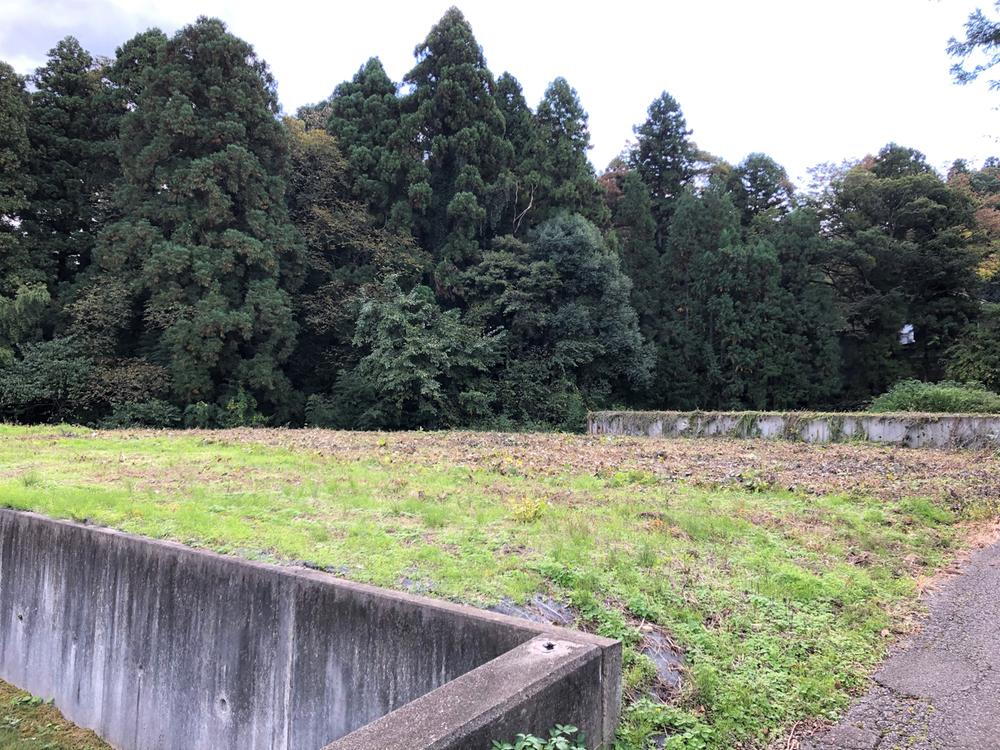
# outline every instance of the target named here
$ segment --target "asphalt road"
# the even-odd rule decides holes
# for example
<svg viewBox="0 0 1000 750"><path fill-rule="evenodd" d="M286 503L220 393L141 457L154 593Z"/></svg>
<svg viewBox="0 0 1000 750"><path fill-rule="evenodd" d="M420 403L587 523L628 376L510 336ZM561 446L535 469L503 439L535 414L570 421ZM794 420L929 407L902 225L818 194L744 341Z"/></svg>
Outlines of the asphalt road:
<svg viewBox="0 0 1000 750"><path fill-rule="evenodd" d="M918 634L888 659L874 677L874 686L832 729L801 742L800 750L1000 750L1000 542L975 552L961 567L961 573L949 579L927 598L929 615Z"/></svg>

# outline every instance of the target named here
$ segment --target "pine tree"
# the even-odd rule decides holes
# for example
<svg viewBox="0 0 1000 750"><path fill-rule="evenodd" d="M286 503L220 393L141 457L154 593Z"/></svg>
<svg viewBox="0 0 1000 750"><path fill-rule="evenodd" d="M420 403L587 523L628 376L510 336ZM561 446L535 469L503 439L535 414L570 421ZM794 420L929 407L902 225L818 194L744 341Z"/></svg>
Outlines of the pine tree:
<svg viewBox="0 0 1000 750"><path fill-rule="evenodd" d="M541 222L561 212L578 213L601 226L607 222L608 214L602 199L602 192L587 156L591 147L587 113L583 109L576 91L561 77L554 80L547 88L535 114L537 135L534 145L533 161L540 176L537 207L532 213L535 222Z"/></svg>
<svg viewBox="0 0 1000 750"><path fill-rule="evenodd" d="M765 240L775 249L780 276L780 291L778 297L768 304L768 316L777 320L780 335L770 355L776 372L768 386L768 408L784 409L810 407L834 403L839 396L842 384L839 336L841 322L837 311L834 293L822 270L825 248L817 215L812 211L800 209L787 215L774 225Z"/></svg>
<svg viewBox="0 0 1000 750"><path fill-rule="evenodd" d="M31 268L27 258L18 223L27 202L28 182L26 178L26 166L29 160L30 147L27 135L28 101L24 80L6 63L0 61L0 295L14 293L21 284L32 281L37 269Z"/></svg>
<svg viewBox="0 0 1000 750"><path fill-rule="evenodd" d="M686 191L678 199L660 269L664 287L656 391L670 408L735 408L752 405L759 408L764 389L759 385L768 378L763 354L772 345L776 335L774 323L763 316L767 297L773 294L777 276L777 262L765 246L743 246L740 241L739 216L727 194L715 188L698 197Z"/></svg>
<svg viewBox="0 0 1000 750"><path fill-rule="evenodd" d="M159 28L152 28L136 35L119 47L107 73L113 88L113 94L121 114L136 107L143 82L149 68L155 64L161 47L167 42L167 37Z"/></svg>
<svg viewBox="0 0 1000 750"><path fill-rule="evenodd" d="M403 130L419 147L427 174L412 173L408 199L418 215L415 232L421 245L433 254L435 266L433 276L438 294L448 298L461 297L461 271L475 264L484 245L502 222L514 188L514 178L510 170L514 149L505 137L505 120L493 95L495 84L472 30L459 9L452 7L416 49L417 64L403 79L413 90L403 101Z"/></svg>
<svg viewBox="0 0 1000 750"><path fill-rule="evenodd" d="M495 97L505 124L505 136L513 148L512 168L515 182L513 195L508 205L506 215L497 231L501 233L520 234L530 226L536 206L536 197L541 179L534 156L537 142L540 136L533 114L527 104L520 84L514 76L505 72L497 79Z"/></svg>
<svg viewBox="0 0 1000 750"><path fill-rule="evenodd" d="M653 214L657 224L657 239L659 248L664 246L674 205L681 195L685 186L689 185L698 171L698 153L696 147L689 137L692 132L688 127L680 106L670 94L663 92L649 107L646 122L634 128L637 142L630 156L630 163L651 191Z"/></svg>
<svg viewBox="0 0 1000 750"><path fill-rule="evenodd" d="M257 58L251 46L227 32L223 22L202 17L195 23L180 30L158 50L155 63L142 76L136 108L122 121L121 144L124 181L118 200L123 219L103 232L98 255L105 278L115 278L127 288L137 308L135 346L168 369L176 401L244 405L257 399L281 418L291 396L281 368L293 350L296 333L289 294L299 283L302 275L298 238L285 213L283 176L288 144L280 122L274 82L265 63Z"/></svg>
<svg viewBox="0 0 1000 750"><path fill-rule="evenodd" d="M328 113L326 128L337 140L339 148L347 158L353 196L367 205L379 224L401 233L409 233L413 222L408 193L412 173L421 167L415 145L410 144L401 130L400 107L396 84L389 78L378 58L370 58L352 79L337 86L324 108Z"/></svg>
<svg viewBox="0 0 1000 750"><path fill-rule="evenodd" d="M656 247L656 224L653 218L649 191L636 172L630 170L624 178L621 199L616 203L614 222L623 269L632 282L631 301L637 313L644 338L653 342L657 337L662 300L661 289L662 280L656 272L659 265L659 254Z"/></svg>
<svg viewBox="0 0 1000 750"><path fill-rule="evenodd" d="M65 297L73 284L90 265L100 226L109 216L112 184L118 173L115 139L118 119L103 68L73 37L66 37L49 52L49 62L34 73L28 132L32 150L28 170L34 183L21 219L36 272L43 277L51 295Z"/></svg>
<svg viewBox="0 0 1000 750"><path fill-rule="evenodd" d="M50 296L43 271L31 254L18 224L26 207L31 184L25 169L30 160L30 147L27 134L29 100L24 81L8 64L0 62L0 368L14 364L17 345L41 338L43 325L49 313Z"/></svg>
<svg viewBox="0 0 1000 750"><path fill-rule="evenodd" d="M785 169L766 154L752 152L733 171L727 186L730 191L734 203L741 214L741 222L744 227L751 227L761 217L762 221L771 222L785 215L794 208L794 186Z"/></svg>

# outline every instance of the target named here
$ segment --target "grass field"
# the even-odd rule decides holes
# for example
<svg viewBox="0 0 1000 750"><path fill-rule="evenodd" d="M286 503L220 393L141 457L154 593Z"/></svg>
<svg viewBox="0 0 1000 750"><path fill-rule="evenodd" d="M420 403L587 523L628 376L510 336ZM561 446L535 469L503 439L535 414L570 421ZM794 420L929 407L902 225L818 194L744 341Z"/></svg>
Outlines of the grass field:
<svg viewBox="0 0 1000 750"><path fill-rule="evenodd" d="M27 693L0 682L0 750L110 750L110 748L91 732L80 729L65 721L56 708Z"/></svg>
<svg viewBox="0 0 1000 750"><path fill-rule="evenodd" d="M621 748L651 748L666 735L668 748L784 747L791 734L837 716L860 690L894 638L911 628L921 588L974 538L987 535L1000 503L1000 456L984 453L913 450L858 444L824 446L756 441L682 440L477 433L346 433L322 431L242 430L219 432L95 432L84 428L0 428L0 505L85 521L261 560L317 566L352 579L483 606L509 600L520 604L539 594L570 605L578 627L622 639L626 645L625 705ZM678 690L662 682L645 650L651 641L674 644L684 657L684 681ZM87 744L57 744L42 747L77 750Z"/></svg>

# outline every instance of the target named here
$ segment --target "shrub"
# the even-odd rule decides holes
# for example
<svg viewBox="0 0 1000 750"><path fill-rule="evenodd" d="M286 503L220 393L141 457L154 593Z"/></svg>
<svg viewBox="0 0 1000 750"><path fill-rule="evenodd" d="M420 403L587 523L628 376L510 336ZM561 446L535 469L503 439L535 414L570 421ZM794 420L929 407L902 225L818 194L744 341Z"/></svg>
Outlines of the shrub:
<svg viewBox="0 0 1000 750"><path fill-rule="evenodd" d="M532 523L540 519L543 515L547 507L546 501L542 499L529 497L528 496L512 500L509 503L512 518L519 523Z"/></svg>
<svg viewBox="0 0 1000 750"><path fill-rule="evenodd" d="M267 420L258 410L257 400L248 392L241 387L232 398L228 400L225 406L221 411L219 417L220 426L227 428L258 426L263 426Z"/></svg>
<svg viewBox="0 0 1000 750"><path fill-rule="evenodd" d="M76 341L67 337L41 343L25 344L20 347L21 357L0 368L0 414L3 418L28 423L57 422L89 423L97 410L92 386L96 372L95 364Z"/></svg>
<svg viewBox="0 0 1000 750"><path fill-rule="evenodd" d="M124 428L140 426L172 428L180 425L182 417L180 409L166 401L155 399L143 402L129 402L114 405L111 415L101 422L101 426L107 428Z"/></svg>
<svg viewBox="0 0 1000 750"><path fill-rule="evenodd" d="M215 405L201 401L188 405L185 409L183 415L183 420L184 426L188 428L209 429L217 427L219 423L219 408Z"/></svg>
<svg viewBox="0 0 1000 750"><path fill-rule="evenodd" d="M306 399L304 411L305 423L306 427L313 427L326 428L340 426L338 419L339 413L336 402L318 394L312 394Z"/></svg>
<svg viewBox="0 0 1000 750"><path fill-rule="evenodd" d="M492 750L587 750L582 743L582 737L576 738L572 737L579 731L576 727L569 725L557 725L549 732L549 738L544 739L528 734L518 734L514 743L493 741Z"/></svg>
<svg viewBox="0 0 1000 750"><path fill-rule="evenodd" d="M919 412L942 413L1000 413L1000 395L989 390L979 383L964 383L953 381L944 381L937 383L928 383L916 380L905 380L898 383L886 393L876 398L868 409L872 412Z"/></svg>

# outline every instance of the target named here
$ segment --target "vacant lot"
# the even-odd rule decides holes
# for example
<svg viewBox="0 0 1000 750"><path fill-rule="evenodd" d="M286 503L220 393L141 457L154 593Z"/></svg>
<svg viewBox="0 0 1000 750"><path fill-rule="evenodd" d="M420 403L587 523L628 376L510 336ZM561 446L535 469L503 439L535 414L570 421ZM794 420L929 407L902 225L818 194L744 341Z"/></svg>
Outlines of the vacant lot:
<svg viewBox="0 0 1000 750"><path fill-rule="evenodd" d="M856 445L815 446L754 441L702 441L483 433L346 433L322 431L242 430L218 432L99 432L78 428L0 428L0 504L100 524L262 560L313 565L358 580L484 606L541 602L575 618L575 626L625 640L627 705L620 738L624 748L645 748L667 735L669 748L765 747L839 714L897 635L911 628L921 586L949 565L966 543L987 537L1000 499L1000 456ZM680 687L662 665L683 656Z"/></svg>

